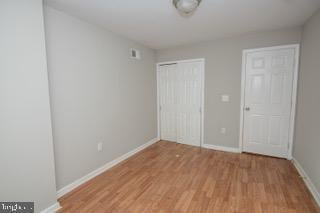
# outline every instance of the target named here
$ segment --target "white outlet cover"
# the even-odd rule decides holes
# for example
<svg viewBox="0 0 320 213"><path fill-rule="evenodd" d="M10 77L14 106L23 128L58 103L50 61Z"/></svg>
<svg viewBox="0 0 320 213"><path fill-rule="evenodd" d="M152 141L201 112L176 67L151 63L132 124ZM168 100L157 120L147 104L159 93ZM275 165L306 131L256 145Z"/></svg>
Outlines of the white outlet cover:
<svg viewBox="0 0 320 213"><path fill-rule="evenodd" d="M99 152L103 149L103 145L102 142L101 142L97 144L97 149Z"/></svg>
<svg viewBox="0 0 320 213"><path fill-rule="evenodd" d="M229 102L229 98L230 100L229 95L222 95L221 97L221 101L224 102Z"/></svg>
<svg viewBox="0 0 320 213"><path fill-rule="evenodd" d="M226 134L226 128L221 128L220 132L222 133L220 134Z"/></svg>

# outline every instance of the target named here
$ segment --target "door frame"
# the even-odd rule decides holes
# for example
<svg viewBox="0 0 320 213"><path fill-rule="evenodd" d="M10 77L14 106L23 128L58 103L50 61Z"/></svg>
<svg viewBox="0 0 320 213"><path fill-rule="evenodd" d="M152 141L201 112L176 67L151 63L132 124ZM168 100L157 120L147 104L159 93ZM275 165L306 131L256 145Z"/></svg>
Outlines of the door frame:
<svg viewBox="0 0 320 213"><path fill-rule="evenodd" d="M202 66L201 67L201 104L200 108L201 112L200 119L201 119L200 124L200 146L198 147L203 147L204 141L204 114L205 86L205 58L194 58L196 59L179 60L171 61L167 61L156 63L156 67L157 95L157 137L160 141L161 137L161 131L160 106L160 99L159 80L159 67L160 65L169 64L179 63L190 62L201 62Z"/></svg>
<svg viewBox="0 0 320 213"><path fill-rule="evenodd" d="M293 48L295 51L294 67L293 82L292 92L291 105L290 121L289 128L289 144L287 158L288 160L292 160L293 144L294 135L295 121L296 108L297 92L299 66L300 48L300 44L293 44L291 45L286 45L267 47L263 48L249 49L244 49L242 53L242 58L241 89L241 93L240 116L240 122L239 145L239 151L243 153L243 145L244 117L245 92L246 80L246 56L248 53L264 51L273 50L277 50L289 48Z"/></svg>

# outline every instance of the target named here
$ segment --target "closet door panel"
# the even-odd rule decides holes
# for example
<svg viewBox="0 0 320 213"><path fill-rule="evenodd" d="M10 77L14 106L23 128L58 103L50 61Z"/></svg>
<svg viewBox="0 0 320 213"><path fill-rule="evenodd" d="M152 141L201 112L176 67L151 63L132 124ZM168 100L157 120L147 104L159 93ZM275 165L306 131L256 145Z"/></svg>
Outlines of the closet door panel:
<svg viewBox="0 0 320 213"><path fill-rule="evenodd" d="M171 65L169 66L161 66L159 69L159 87L160 91L159 95L160 103L160 133L161 139L171 141L177 141L177 110L176 106L177 98L176 82L177 66L175 65Z"/></svg>
<svg viewBox="0 0 320 213"><path fill-rule="evenodd" d="M177 130L178 138L178 142L181 143L191 145L200 146L201 119L201 62L186 62L178 64L177 75L177 101L178 123Z"/></svg>

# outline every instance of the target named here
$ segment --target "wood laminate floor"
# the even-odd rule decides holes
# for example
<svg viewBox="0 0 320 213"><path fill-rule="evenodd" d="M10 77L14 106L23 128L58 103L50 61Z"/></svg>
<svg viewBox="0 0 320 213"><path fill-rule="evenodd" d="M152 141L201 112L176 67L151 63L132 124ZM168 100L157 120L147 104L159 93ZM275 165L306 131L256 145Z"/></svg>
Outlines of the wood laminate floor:
<svg viewBox="0 0 320 213"><path fill-rule="evenodd" d="M319 213L319 209L291 162L287 160L248 154L227 153L168 142L160 141L74 190L59 200L62 207L61 212L135 212L139 213L146 212L215 212L219 213L232 212L254 213L265 212L279 212L302 213L306 212Z"/></svg>

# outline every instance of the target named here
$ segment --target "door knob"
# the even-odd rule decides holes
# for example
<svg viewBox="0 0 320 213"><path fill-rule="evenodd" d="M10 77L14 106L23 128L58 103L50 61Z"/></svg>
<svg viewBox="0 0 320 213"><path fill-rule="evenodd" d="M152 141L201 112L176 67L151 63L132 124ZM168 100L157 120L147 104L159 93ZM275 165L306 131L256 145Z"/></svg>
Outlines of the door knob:
<svg viewBox="0 0 320 213"><path fill-rule="evenodd" d="M250 107L245 107L246 112L247 111L250 111Z"/></svg>

